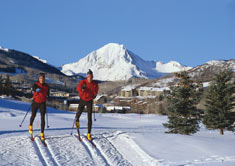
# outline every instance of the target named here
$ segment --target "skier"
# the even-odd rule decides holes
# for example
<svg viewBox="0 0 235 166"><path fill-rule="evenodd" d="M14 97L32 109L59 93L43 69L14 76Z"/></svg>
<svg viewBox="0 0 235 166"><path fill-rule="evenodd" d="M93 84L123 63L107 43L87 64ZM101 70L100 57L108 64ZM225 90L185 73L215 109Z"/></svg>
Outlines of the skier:
<svg viewBox="0 0 235 166"><path fill-rule="evenodd" d="M30 116L29 132L32 136L33 132L33 122L36 116L37 111L40 107L41 121L41 130L40 137L43 142L45 138L44 137L45 120L46 106L46 101L49 96L49 93L50 89L48 85L48 84L45 83L45 74L43 73L39 73L38 81L34 83L32 88L34 92L33 96L32 111L31 118Z"/></svg>
<svg viewBox="0 0 235 166"><path fill-rule="evenodd" d="M98 84L97 82L93 80L93 72L89 69L88 73L87 71L86 79L85 79L81 81L80 82L77 87L77 91L79 92L80 101L79 102L79 106L76 115L75 119L76 121L76 129L77 127L79 137L80 137L80 133L79 130L80 126L79 119L83 111L85 106L87 107L88 119L88 132L87 137L90 142L92 139L91 135L92 119L92 113L93 99L95 99L98 92Z"/></svg>

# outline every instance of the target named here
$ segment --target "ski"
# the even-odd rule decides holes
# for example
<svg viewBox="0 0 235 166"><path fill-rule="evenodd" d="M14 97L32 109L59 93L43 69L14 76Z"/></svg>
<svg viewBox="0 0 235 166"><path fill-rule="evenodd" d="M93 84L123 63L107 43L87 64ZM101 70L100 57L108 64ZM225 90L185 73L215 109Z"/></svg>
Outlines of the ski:
<svg viewBox="0 0 235 166"><path fill-rule="evenodd" d="M80 134L79 132L78 135L78 139L81 143L82 141Z"/></svg>
<svg viewBox="0 0 235 166"><path fill-rule="evenodd" d="M96 144L92 141L94 140L89 140L87 139L89 138L85 137L89 143L90 142L93 146L95 148L96 148Z"/></svg>
<svg viewBox="0 0 235 166"><path fill-rule="evenodd" d="M34 141L34 137L32 133L30 136L31 141Z"/></svg>
<svg viewBox="0 0 235 166"><path fill-rule="evenodd" d="M34 142L35 138L32 133L29 137L30 139L30 140ZM47 146L47 145L45 141L46 140L42 140L39 138L42 143L46 148Z"/></svg>
<svg viewBox="0 0 235 166"><path fill-rule="evenodd" d="M42 140L40 139L42 143L46 148L47 146L47 145L45 141L46 140Z"/></svg>
<svg viewBox="0 0 235 166"><path fill-rule="evenodd" d="M79 129L77 127L78 139L81 143L82 141L82 139L81 138Z"/></svg>

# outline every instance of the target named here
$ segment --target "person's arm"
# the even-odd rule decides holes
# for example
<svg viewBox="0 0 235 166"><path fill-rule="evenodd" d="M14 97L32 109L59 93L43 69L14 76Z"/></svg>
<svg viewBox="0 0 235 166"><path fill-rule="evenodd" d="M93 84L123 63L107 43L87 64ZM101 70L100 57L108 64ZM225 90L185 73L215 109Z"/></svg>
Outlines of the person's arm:
<svg viewBox="0 0 235 166"><path fill-rule="evenodd" d="M99 89L98 83L97 83L94 89L94 97L95 99L98 93L98 89Z"/></svg>
<svg viewBox="0 0 235 166"><path fill-rule="evenodd" d="M38 85L34 83L32 87L33 92L39 92L40 90L41 89L37 86Z"/></svg>
<svg viewBox="0 0 235 166"><path fill-rule="evenodd" d="M35 92L37 87L36 84L33 84L32 87L32 91Z"/></svg>
<svg viewBox="0 0 235 166"><path fill-rule="evenodd" d="M76 89L79 93L82 92L82 86L84 83L83 79L82 81L80 81Z"/></svg>
<svg viewBox="0 0 235 166"><path fill-rule="evenodd" d="M50 93L50 88L48 84L48 89L47 96L49 99Z"/></svg>

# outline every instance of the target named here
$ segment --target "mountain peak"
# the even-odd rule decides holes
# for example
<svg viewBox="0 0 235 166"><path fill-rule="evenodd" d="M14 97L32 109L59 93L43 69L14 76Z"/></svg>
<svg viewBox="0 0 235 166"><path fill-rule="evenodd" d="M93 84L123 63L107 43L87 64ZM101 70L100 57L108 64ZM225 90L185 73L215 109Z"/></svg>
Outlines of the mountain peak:
<svg viewBox="0 0 235 166"><path fill-rule="evenodd" d="M68 64L62 66L62 73L69 75L85 73L90 69L93 71L95 79L112 81L119 80L126 80L132 77L147 78L157 78L161 76L165 73L170 73L173 69L175 73L175 69L180 70L182 66L177 62L173 62L173 61L164 68L163 72L161 71L162 67L158 72L159 66L166 65L154 62L156 61L146 61L137 55L130 51L122 44L112 43L108 43L102 47L92 52L85 57L81 59L74 63ZM169 72L167 66L173 66ZM156 64L158 66L156 69Z"/></svg>
<svg viewBox="0 0 235 166"><path fill-rule="evenodd" d="M126 49L123 44L113 43L109 43L107 44L100 48L100 49L105 48L109 48L114 49L112 48Z"/></svg>
<svg viewBox="0 0 235 166"><path fill-rule="evenodd" d="M125 57L127 50L124 46L125 45L114 43L111 43L107 44L93 52L93 54L91 53L94 57L94 55L99 56L104 58L108 58L106 59L109 60L113 58L117 59L118 58L124 59L123 58Z"/></svg>
<svg viewBox="0 0 235 166"><path fill-rule="evenodd" d="M159 72L166 73L170 73L182 71L188 70L192 68L193 67L186 67L182 66L179 62L173 61L171 61L167 63L163 63L159 61L159 62L156 63L156 70Z"/></svg>

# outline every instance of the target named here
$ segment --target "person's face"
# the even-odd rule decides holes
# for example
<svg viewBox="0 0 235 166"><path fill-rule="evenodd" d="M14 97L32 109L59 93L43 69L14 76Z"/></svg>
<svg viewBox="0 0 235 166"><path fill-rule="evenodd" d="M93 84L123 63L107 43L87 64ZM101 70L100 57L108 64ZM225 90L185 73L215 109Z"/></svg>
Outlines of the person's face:
<svg viewBox="0 0 235 166"><path fill-rule="evenodd" d="M39 83L43 84L45 80L46 79L42 76L40 76L39 79Z"/></svg>
<svg viewBox="0 0 235 166"><path fill-rule="evenodd" d="M91 82L93 80L93 76L89 74L87 74L87 78L88 82Z"/></svg>

